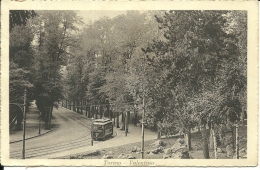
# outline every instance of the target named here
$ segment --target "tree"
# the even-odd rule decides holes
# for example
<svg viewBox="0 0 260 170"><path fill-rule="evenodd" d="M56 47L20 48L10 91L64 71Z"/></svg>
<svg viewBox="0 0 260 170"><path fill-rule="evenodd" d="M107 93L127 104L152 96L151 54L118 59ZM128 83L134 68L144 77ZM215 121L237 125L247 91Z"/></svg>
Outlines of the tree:
<svg viewBox="0 0 260 170"><path fill-rule="evenodd" d="M142 54L141 46L147 45L147 42L151 40L154 35L154 29L155 27L152 23L152 19L148 17L148 13L141 14L135 11L131 11L126 14L118 16L112 19L103 18L86 27L83 31L82 36L82 55L86 59L85 62L84 68L88 68L85 76L88 77L87 94L87 98L92 101L94 105L113 105L114 110L119 112L126 111L133 108L134 103L133 98L137 99L136 96L140 87L141 77L140 63Z"/></svg>
<svg viewBox="0 0 260 170"><path fill-rule="evenodd" d="M223 67L223 64L227 62L230 65L236 58L239 53L238 52L236 37L232 34L227 33L223 28L227 22L224 15L228 13L227 11L170 11L165 13L165 15L161 17L156 16L157 20L160 24L159 28L163 30L164 34L165 40L157 40L144 51L148 54L148 60L152 66L160 72L162 78L157 81L161 91L158 96L154 96L160 102L164 97L164 101L175 101L178 105L182 105L181 101L176 101L170 91L183 91L183 93L179 93L179 97L185 98L186 102L187 103L197 95L207 91L214 91L214 84L218 81L217 76ZM210 158L207 149L208 142L207 141L208 136L205 132L205 128L209 123L208 119L208 115L200 117L200 122L204 130L203 134L204 144L205 158ZM160 116L167 117L173 114L172 118L178 116L175 105L166 104L165 108L170 107L169 111L164 110L166 114ZM187 110L188 105L186 103L185 110ZM168 112L174 110L176 111L174 113ZM185 113L182 118L186 117ZM188 128L192 123L187 125ZM164 84L164 86L160 86L160 84Z"/></svg>
<svg viewBox="0 0 260 170"><path fill-rule="evenodd" d="M33 49L31 44L33 40L32 31L29 25L24 25L26 26L15 26L10 33L9 57L10 66L9 75L10 75L9 88L10 102L13 103L23 103L23 92L26 87L28 92L28 99L31 100L33 96L32 94L33 90L33 74L34 54Z"/></svg>
<svg viewBox="0 0 260 170"><path fill-rule="evenodd" d="M10 107L9 118L17 117L17 123L16 130L21 130L21 124L23 117L22 111L18 105L24 103L24 99L23 99L25 87L27 91L26 111L28 108L28 104L30 100L32 100L33 96L32 92L34 87L32 83L32 76L34 60L34 53L31 44L33 40L32 31L31 27L27 22L28 19L34 17L33 11L10 11L9 20L10 18L10 24L9 31L10 33L9 50L9 100Z"/></svg>
<svg viewBox="0 0 260 170"><path fill-rule="evenodd" d="M203 96L204 100L204 104L199 104L204 107L206 116L211 128L216 127L210 131L212 132L217 131L215 132L221 131L217 128L222 124L226 125L230 125L232 131L234 131L233 126L238 123L240 119L240 115L244 113L244 110L246 103L246 50L244 50L245 44L241 43L240 36L243 35L242 41L246 39L246 34L245 23L238 27L242 30L238 32L236 31L232 31L234 27L229 25L223 28L234 39L227 39L226 42L229 42L230 47L226 50L234 57L226 58L222 59L218 72L217 72L214 85L210 91L206 91ZM246 16L244 14L240 19L242 22L245 21ZM233 147L235 147L234 134L232 132ZM227 14L230 15L235 15L233 11ZM234 23L233 21L228 23ZM235 23L235 28L237 28L236 25ZM201 100L200 98L196 101ZM222 134L218 134L219 136Z"/></svg>
<svg viewBox="0 0 260 170"><path fill-rule="evenodd" d="M70 55L69 49L75 44L75 39L76 33L78 29L75 24L79 23L79 19L74 11L38 11L40 17L34 20L36 29L36 34L37 40L36 51L37 51L35 68L36 72L35 74L36 98L40 101L42 96L48 96L47 98L52 101L45 103L38 102L38 105L45 105L38 108L50 108L46 111L42 110L43 115L48 118L45 119L46 128L49 129L54 102L58 102L62 97L61 70L61 66L66 65L67 60L67 56Z"/></svg>
<svg viewBox="0 0 260 170"><path fill-rule="evenodd" d="M9 15L10 15L9 22L10 23L9 26L9 32L11 32L14 27L17 26L25 26L27 22L27 20L36 16L36 13L32 10L10 10Z"/></svg>
<svg viewBox="0 0 260 170"><path fill-rule="evenodd" d="M145 13L141 14L136 11L131 11L125 15L121 15L117 17L112 20L113 24L109 40L115 44L113 49L117 52L114 57L113 57L109 66L108 74L106 74L106 84L102 87L102 91L107 92L108 98L111 104L115 104L120 111L123 107L125 111L133 109L134 102L136 104L139 97L140 92L143 88L144 77L144 73L142 68L144 67L142 47L146 45L150 41L157 35L153 30L157 27L153 25L154 21L153 19L149 18L150 13ZM112 91L107 89L113 89Z"/></svg>
<svg viewBox="0 0 260 170"><path fill-rule="evenodd" d="M237 74L236 78L242 82L243 82L243 86L239 91L238 97L242 107L241 120L243 125L244 121L245 113L247 109L247 85L246 81L247 73L247 27L247 13L244 11L231 11L229 16L228 14L227 19L230 23L234 23L231 26L231 24L227 27L227 31L231 32L237 36L235 37L238 37L238 44L240 54L238 57L238 61L236 65L236 69L240 71L238 72L237 70Z"/></svg>
<svg viewBox="0 0 260 170"><path fill-rule="evenodd" d="M86 68L84 68L85 62L86 64L84 56L78 51L76 53L74 50L73 55L70 56L68 61L69 61L63 73L63 77L62 81L64 82L63 87L64 88L63 93L66 100L73 101L80 101L81 105L81 113L83 113L83 109L82 102L86 99L85 90L86 92L86 87L88 83L88 80L85 73L86 73Z"/></svg>

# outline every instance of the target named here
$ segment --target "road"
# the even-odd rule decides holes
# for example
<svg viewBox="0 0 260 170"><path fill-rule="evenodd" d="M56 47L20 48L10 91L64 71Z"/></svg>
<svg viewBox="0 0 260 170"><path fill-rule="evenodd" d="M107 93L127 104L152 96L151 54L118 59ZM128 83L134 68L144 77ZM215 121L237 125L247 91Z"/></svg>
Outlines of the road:
<svg viewBox="0 0 260 170"><path fill-rule="evenodd" d="M90 137L90 132L91 120L77 113L71 111L64 108L59 108L58 110L56 109L53 110L52 128L52 132L46 134L32 139L26 140L26 158L32 158L42 156L48 158L48 155L77 148L83 147L91 144ZM22 159L22 142L18 142L10 144L10 158Z"/></svg>
<svg viewBox="0 0 260 170"><path fill-rule="evenodd" d="M129 124L129 132L127 136L125 136L125 132L118 128L114 128L114 133L113 137L108 140L102 141L94 141L94 145L92 147L91 144L90 127L92 122L91 119L87 119L86 116L79 114L64 108L53 109L52 127L52 131L41 136L26 140L26 148L25 153L26 159L32 158L35 159L41 159L58 158L70 155L97 150L103 149L105 148L119 146L132 143L140 142L142 134L141 128L133 125ZM12 143L10 145L10 159L22 159L22 141L18 142ZM145 140L152 140L157 138L157 133L149 130L145 128Z"/></svg>

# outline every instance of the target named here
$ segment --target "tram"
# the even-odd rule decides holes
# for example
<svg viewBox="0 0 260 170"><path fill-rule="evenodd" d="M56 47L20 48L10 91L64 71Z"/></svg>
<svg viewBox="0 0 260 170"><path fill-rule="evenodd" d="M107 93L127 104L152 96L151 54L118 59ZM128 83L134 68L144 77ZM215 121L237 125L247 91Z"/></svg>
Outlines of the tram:
<svg viewBox="0 0 260 170"><path fill-rule="evenodd" d="M105 140L107 138L111 137L113 134L113 124L111 120L109 119L97 119L92 123L91 130L91 136L93 140Z"/></svg>

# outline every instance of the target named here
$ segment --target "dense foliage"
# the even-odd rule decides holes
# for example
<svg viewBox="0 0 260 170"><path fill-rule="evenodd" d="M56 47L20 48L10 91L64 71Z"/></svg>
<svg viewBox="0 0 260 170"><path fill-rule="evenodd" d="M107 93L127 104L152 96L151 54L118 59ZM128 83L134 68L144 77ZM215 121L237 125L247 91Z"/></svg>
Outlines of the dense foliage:
<svg viewBox="0 0 260 170"><path fill-rule="evenodd" d="M247 13L240 11L130 11L112 18L105 17L83 26L75 11L36 11L37 16L30 20L26 19L12 28L10 35L10 96L14 97L21 92L21 87L35 87L35 98L47 96L51 99L50 105L52 109L54 102L62 99L75 107L81 104L81 114L83 103L91 109L91 106L97 106L102 110L112 110L116 112L134 112L137 117L144 108L146 112L146 126L166 135L182 133L187 137L187 144L190 145L190 133L193 128L202 128L204 140L205 158L208 158L207 149L207 128L218 132L217 127L231 126L239 121L246 111L247 81ZM25 13L29 16L35 13Z"/></svg>

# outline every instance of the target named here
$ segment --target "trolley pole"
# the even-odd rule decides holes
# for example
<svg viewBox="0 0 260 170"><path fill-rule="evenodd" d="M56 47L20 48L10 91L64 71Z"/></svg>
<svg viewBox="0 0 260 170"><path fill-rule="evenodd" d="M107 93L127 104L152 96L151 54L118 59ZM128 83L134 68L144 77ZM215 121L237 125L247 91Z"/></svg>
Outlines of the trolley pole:
<svg viewBox="0 0 260 170"><path fill-rule="evenodd" d="M24 160L25 158L25 135L26 121L26 89L25 87L24 94L24 105L23 120L23 145L22 156Z"/></svg>
<svg viewBox="0 0 260 170"><path fill-rule="evenodd" d="M143 108L142 123L142 138L141 149L142 157L141 157L143 160L144 156L144 125L145 121L144 123L145 111L145 102L144 104L145 100L145 97L144 99L145 95L143 93Z"/></svg>

